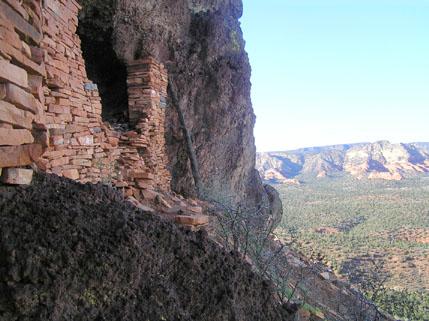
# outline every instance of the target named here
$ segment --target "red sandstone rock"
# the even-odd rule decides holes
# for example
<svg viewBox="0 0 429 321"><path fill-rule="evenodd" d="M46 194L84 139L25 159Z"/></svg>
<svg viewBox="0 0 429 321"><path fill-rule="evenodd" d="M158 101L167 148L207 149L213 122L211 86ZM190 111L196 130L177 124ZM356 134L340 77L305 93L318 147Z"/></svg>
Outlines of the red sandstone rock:
<svg viewBox="0 0 429 321"><path fill-rule="evenodd" d="M30 165L35 161L39 159L43 152L43 147L39 144L29 144L31 145L9 146L4 146L0 147L0 168L9 167Z"/></svg>
<svg viewBox="0 0 429 321"><path fill-rule="evenodd" d="M26 20L30 19L28 14L25 10L19 3L18 1L12 0L5 0L10 6Z"/></svg>
<svg viewBox="0 0 429 321"><path fill-rule="evenodd" d="M35 114L39 111L39 106L40 104L33 95L29 93L17 86L9 83L5 85L6 93L5 100L13 104L18 107L29 111Z"/></svg>
<svg viewBox="0 0 429 321"><path fill-rule="evenodd" d="M43 78L42 76L34 75L30 75L32 74L28 75L28 85L32 94L36 95L36 96L42 103L43 105L44 101L43 86Z"/></svg>
<svg viewBox="0 0 429 321"><path fill-rule="evenodd" d="M50 139L50 143L53 145L63 145L64 143L64 136L60 135L58 136L51 136Z"/></svg>
<svg viewBox="0 0 429 321"><path fill-rule="evenodd" d="M34 139L30 131L25 129L1 129L0 127L0 145L15 145L30 144L34 142Z"/></svg>
<svg viewBox="0 0 429 321"><path fill-rule="evenodd" d="M94 138L95 137L87 135L89 136L85 136L79 137L77 139L80 145L93 145L94 143Z"/></svg>
<svg viewBox="0 0 429 321"><path fill-rule="evenodd" d="M70 169L66 170L63 170L62 175L67 178L75 180L78 180L80 176L79 177L79 173L77 169Z"/></svg>
<svg viewBox="0 0 429 321"><path fill-rule="evenodd" d="M27 185L31 184L33 174L33 170L29 169L15 168L6 168L2 170L2 175L1 179L3 183L17 185Z"/></svg>
<svg viewBox="0 0 429 321"><path fill-rule="evenodd" d="M0 48L0 52L3 54L9 55L9 56L13 57L13 59L19 63L19 65L26 69L30 72L36 74L44 76L45 74L45 69L43 65L39 65L29 58L22 52L22 47L21 49L17 49L7 43L1 43Z"/></svg>
<svg viewBox="0 0 429 321"><path fill-rule="evenodd" d="M153 201L159 194L152 190L148 189L146 190L142 190L141 194L142 194L144 199L148 201Z"/></svg>
<svg viewBox="0 0 429 321"><path fill-rule="evenodd" d="M42 34L35 29L30 23L26 21L26 19L20 15L8 5L0 1L0 10L6 15L4 15L19 31L32 39L35 43L39 43L42 39Z"/></svg>
<svg viewBox="0 0 429 321"><path fill-rule="evenodd" d="M30 45L28 45L23 41L21 41L21 50L23 54L27 56L27 57L31 59L32 58L31 55L31 50L29 46Z"/></svg>
<svg viewBox="0 0 429 321"><path fill-rule="evenodd" d="M43 62L44 56L44 51L40 48L32 46L30 47L31 51L31 55L32 59L33 60L37 63L40 64Z"/></svg>
<svg viewBox="0 0 429 321"><path fill-rule="evenodd" d="M202 212L202 207L197 206L193 206L191 207L187 207L187 209L191 212L198 214L201 214Z"/></svg>
<svg viewBox="0 0 429 321"><path fill-rule="evenodd" d="M209 217L204 215L197 215L193 216L183 215L179 215L175 217L175 221L180 224L196 226L200 225L204 225L208 224L209 220Z"/></svg>
<svg viewBox="0 0 429 321"><path fill-rule="evenodd" d="M48 107L48 112L50 112L58 114L70 114L70 107L57 105L54 104L50 104Z"/></svg>
<svg viewBox="0 0 429 321"><path fill-rule="evenodd" d="M26 88L28 85L28 80L27 73L25 70L14 65L5 60L0 60L0 80L8 81L13 83L21 87Z"/></svg>
<svg viewBox="0 0 429 321"><path fill-rule="evenodd" d="M119 140L119 138L113 137L108 137L108 139L109 143L113 146L118 146Z"/></svg>
<svg viewBox="0 0 429 321"><path fill-rule="evenodd" d="M125 196L128 196L129 197L133 195L133 189L131 188L126 188L124 192Z"/></svg>
<svg viewBox="0 0 429 321"><path fill-rule="evenodd" d="M173 207L159 194L158 194L155 199L156 202L163 207L169 209Z"/></svg>
<svg viewBox="0 0 429 321"><path fill-rule="evenodd" d="M51 161L51 166L54 167L65 165L69 163L69 158L67 157L63 157L61 158L55 159Z"/></svg>
<svg viewBox="0 0 429 321"><path fill-rule="evenodd" d="M2 43L3 42L1 47L3 48L3 46L7 43L17 49L21 49L21 41L18 34L15 32L11 30L9 30L5 28L0 28L0 39L2 39Z"/></svg>
<svg viewBox="0 0 429 321"><path fill-rule="evenodd" d="M154 185L153 186L153 181L151 180L137 179L136 182L138 187L144 189L153 189Z"/></svg>
<svg viewBox="0 0 429 321"><path fill-rule="evenodd" d="M6 84L1 84L0 82L0 100L3 100L6 96Z"/></svg>
<svg viewBox="0 0 429 321"><path fill-rule="evenodd" d="M128 183L124 181L115 181L114 184L115 187L120 188L128 187Z"/></svg>
<svg viewBox="0 0 429 321"><path fill-rule="evenodd" d="M47 171L49 167L49 161L46 159L40 158L37 160L35 160L35 163L38 169L40 169L42 171Z"/></svg>
<svg viewBox="0 0 429 321"><path fill-rule="evenodd" d="M0 101L0 122L2 122L10 124L21 128L30 129L32 128L32 118L28 117L26 117L26 114L21 110L20 110L13 105L9 103L4 101Z"/></svg>

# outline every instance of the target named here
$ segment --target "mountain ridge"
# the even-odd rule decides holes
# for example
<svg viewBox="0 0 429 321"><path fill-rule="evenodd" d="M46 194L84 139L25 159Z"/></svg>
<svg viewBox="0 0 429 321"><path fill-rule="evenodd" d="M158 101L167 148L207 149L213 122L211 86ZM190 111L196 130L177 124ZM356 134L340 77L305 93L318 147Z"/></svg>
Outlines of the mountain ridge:
<svg viewBox="0 0 429 321"><path fill-rule="evenodd" d="M350 175L359 179L365 178L374 179L399 180L411 175L416 175L429 172L429 143L425 142L407 143L391 143L385 140L372 143L361 143L308 147L286 151L264 152L257 154L256 167L265 181L276 183L300 183L297 179L303 176L316 177L321 177L339 175Z"/></svg>

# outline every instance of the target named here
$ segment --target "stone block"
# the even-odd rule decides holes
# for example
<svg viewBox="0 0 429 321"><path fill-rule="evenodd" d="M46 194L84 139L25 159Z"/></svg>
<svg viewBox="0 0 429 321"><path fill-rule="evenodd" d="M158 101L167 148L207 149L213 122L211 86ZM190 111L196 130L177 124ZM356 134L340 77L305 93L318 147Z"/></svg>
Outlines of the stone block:
<svg viewBox="0 0 429 321"><path fill-rule="evenodd" d="M39 158L35 163L38 169L42 170L43 171L47 171L49 167L49 162L48 160L43 158Z"/></svg>
<svg viewBox="0 0 429 321"><path fill-rule="evenodd" d="M115 147L118 146L119 142L119 139L115 137L108 137L108 141L111 145Z"/></svg>
<svg viewBox="0 0 429 321"><path fill-rule="evenodd" d="M30 144L34 142L34 139L30 131L26 129L4 129L0 128L0 145L17 145Z"/></svg>
<svg viewBox="0 0 429 321"><path fill-rule="evenodd" d="M30 48L31 52L31 56L32 60L39 64L40 64L43 62L44 58L44 50L38 47L31 46Z"/></svg>
<svg viewBox="0 0 429 321"><path fill-rule="evenodd" d="M172 207L169 202L168 202L162 197L163 196L159 194L158 196L157 194L156 200L155 198L156 203L160 205L165 208L169 209L172 208Z"/></svg>
<svg viewBox="0 0 429 321"><path fill-rule="evenodd" d="M88 167L92 167L92 162L90 160L82 159L73 159L71 162L71 164L75 165Z"/></svg>
<svg viewBox="0 0 429 321"><path fill-rule="evenodd" d="M70 169L66 170L62 170L64 171L62 173L64 177L74 180L78 180L80 176L78 170L76 169Z"/></svg>
<svg viewBox="0 0 429 321"><path fill-rule="evenodd" d="M124 195L128 197L132 196L133 194L133 189L131 188L126 188L124 192Z"/></svg>
<svg viewBox="0 0 429 321"><path fill-rule="evenodd" d="M146 189L153 189L154 185L152 180L145 180L139 179L135 181L137 182L136 183L139 188Z"/></svg>
<svg viewBox="0 0 429 321"><path fill-rule="evenodd" d="M30 129L32 128L32 122L35 117L28 117L24 111L20 110L13 105L5 101L0 101L0 122L2 122L16 126L21 128Z"/></svg>
<svg viewBox="0 0 429 321"><path fill-rule="evenodd" d="M187 225L197 226L201 225L205 225L209 223L209 217L204 215L196 215L192 216L184 215L178 215L175 217L175 221L180 224Z"/></svg>
<svg viewBox="0 0 429 321"><path fill-rule="evenodd" d="M32 93L36 95L40 95L43 83L43 78L42 76L34 75L28 75L28 84L30 89ZM42 92L43 94L43 91Z"/></svg>
<svg viewBox="0 0 429 321"><path fill-rule="evenodd" d="M70 107L66 106L57 105L53 104L49 104L48 108L48 112L56 113L57 114L70 114Z"/></svg>
<svg viewBox="0 0 429 321"><path fill-rule="evenodd" d="M41 157L43 153L43 147L39 144L27 144L29 145L9 146L0 146L0 168L8 167L23 166L29 165L36 161Z"/></svg>
<svg viewBox="0 0 429 321"><path fill-rule="evenodd" d="M30 19L28 14L22 6L20 2L15 0L4 0L17 12L26 20Z"/></svg>
<svg viewBox="0 0 429 321"><path fill-rule="evenodd" d="M0 167L10 167L30 165L41 157L43 153L43 147L39 144L28 144L30 145L8 146L0 146Z"/></svg>
<svg viewBox="0 0 429 321"><path fill-rule="evenodd" d="M49 133L53 136L58 136L66 134L66 132L65 128L61 127L59 128L51 128L49 129Z"/></svg>
<svg viewBox="0 0 429 321"><path fill-rule="evenodd" d="M198 206L194 206L186 208L191 212L198 214L201 214L202 212L202 207Z"/></svg>
<svg viewBox="0 0 429 321"><path fill-rule="evenodd" d="M153 174L151 177L150 173L147 172L147 170L131 170L128 172L128 176L132 178L141 179L153 179Z"/></svg>
<svg viewBox="0 0 429 321"><path fill-rule="evenodd" d="M66 165L69 163L69 158L67 157L63 157L61 158L55 159L51 161L51 165L52 167L56 167Z"/></svg>
<svg viewBox="0 0 429 321"><path fill-rule="evenodd" d="M31 50L29 45L23 41L21 43L21 50L23 54L27 56L27 57L31 59Z"/></svg>
<svg viewBox="0 0 429 321"><path fill-rule="evenodd" d="M63 145L65 141L64 140L64 136L60 135L56 136L50 136L50 144L51 144L55 146L59 145Z"/></svg>
<svg viewBox="0 0 429 321"><path fill-rule="evenodd" d="M127 198L127 201L140 209L146 212L153 213L155 212L151 207L143 205L143 204L138 201L135 197L131 196Z"/></svg>
<svg viewBox="0 0 429 321"><path fill-rule="evenodd" d="M11 129L13 128L13 126L9 124L3 123L0 122L0 128Z"/></svg>
<svg viewBox="0 0 429 321"><path fill-rule="evenodd" d="M148 189L145 190L142 190L141 193L144 199L148 201L152 201L160 194L152 190Z"/></svg>
<svg viewBox="0 0 429 321"><path fill-rule="evenodd" d="M0 30L0 38L2 41L4 46L4 43L7 43L17 49L21 49L22 44L20 39L17 33L7 29L3 27L1 27Z"/></svg>
<svg viewBox="0 0 429 321"><path fill-rule="evenodd" d="M14 84L9 83L5 85L6 95L5 100L9 102L22 109L27 110L35 114L42 108L36 98L31 94L22 89Z"/></svg>
<svg viewBox="0 0 429 321"><path fill-rule="evenodd" d="M84 90L87 91L97 91L98 89L97 84L91 83L85 83L84 86Z"/></svg>
<svg viewBox="0 0 429 321"><path fill-rule="evenodd" d="M34 62L31 58L27 57L27 55L23 53L22 49L17 49L11 45L5 42L0 42L0 51L3 55L7 55L14 58L15 61L22 67L28 71L28 72L38 74L44 76L46 75L46 73L44 64L40 65Z"/></svg>
<svg viewBox="0 0 429 321"><path fill-rule="evenodd" d="M4 84L0 83L0 100L3 100L6 96L6 84L2 83Z"/></svg>
<svg viewBox="0 0 429 321"><path fill-rule="evenodd" d="M25 35L31 38L34 42L38 44L42 39L42 34L34 27L30 23L25 20L25 18L20 15L8 5L4 2L0 2L0 11L4 13L4 15L15 27L18 30Z"/></svg>
<svg viewBox="0 0 429 321"><path fill-rule="evenodd" d="M4 168L3 171L1 178L2 182L7 184L18 185L27 185L31 184L32 179L33 175L33 170L31 169L13 168Z"/></svg>
<svg viewBox="0 0 429 321"><path fill-rule="evenodd" d="M93 145L94 143L94 137L89 135L87 136L83 136L77 137L77 139L80 145L84 146L87 145Z"/></svg>
<svg viewBox="0 0 429 321"><path fill-rule="evenodd" d="M26 71L25 70L14 65L5 60L0 60L0 80L4 80L10 82L11 82L21 87L26 88L28 87L28 76Z"/></svg>
<svg viewBox="0 0 429 321"><path fill-rule="evenodd" d="M58 16L62 15L61 14L60 5L57 1L53 0L45 0L44 2L44 6L45 8L49 8L54 13Z"/></svg>

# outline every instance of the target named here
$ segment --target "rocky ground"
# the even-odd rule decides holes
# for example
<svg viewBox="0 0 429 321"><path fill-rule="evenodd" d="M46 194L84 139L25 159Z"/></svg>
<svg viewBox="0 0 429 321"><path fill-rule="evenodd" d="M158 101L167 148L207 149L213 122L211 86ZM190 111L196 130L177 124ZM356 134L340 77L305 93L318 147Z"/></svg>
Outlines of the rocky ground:
<svg viewBox="0 0 429 321"><path fill-rule="evenodd" d="M83 185L51 175L37 175L31 186L19 187L0 186L0 320L176 320L288 320L288 311L273 300L272 287L252 272L250 266L239 259L233 254L225 252L208 239L204 232L193 233L180 228L154 215L148 214L125 202L120 193L101 185Z"/></svg>

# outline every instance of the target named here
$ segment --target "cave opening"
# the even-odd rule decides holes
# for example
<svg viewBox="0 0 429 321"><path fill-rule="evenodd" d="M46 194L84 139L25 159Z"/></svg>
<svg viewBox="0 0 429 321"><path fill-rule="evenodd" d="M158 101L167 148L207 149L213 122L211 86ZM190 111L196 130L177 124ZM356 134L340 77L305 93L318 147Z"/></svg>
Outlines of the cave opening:
<svg viewBox="0 0 429 321"><path fill-rule="evenodd" d="M93 4L91 5L83 6L79 16L79 26L77 32L81 40L81 47L85 61L85 65L88 77L93 82L97 84L102 105L102 120L110 123L114 128L118 130L122 129L127 130L129 121L128 112L127 71L126 64L118 58L113 48L111 16L110 12Z"/></svg>

